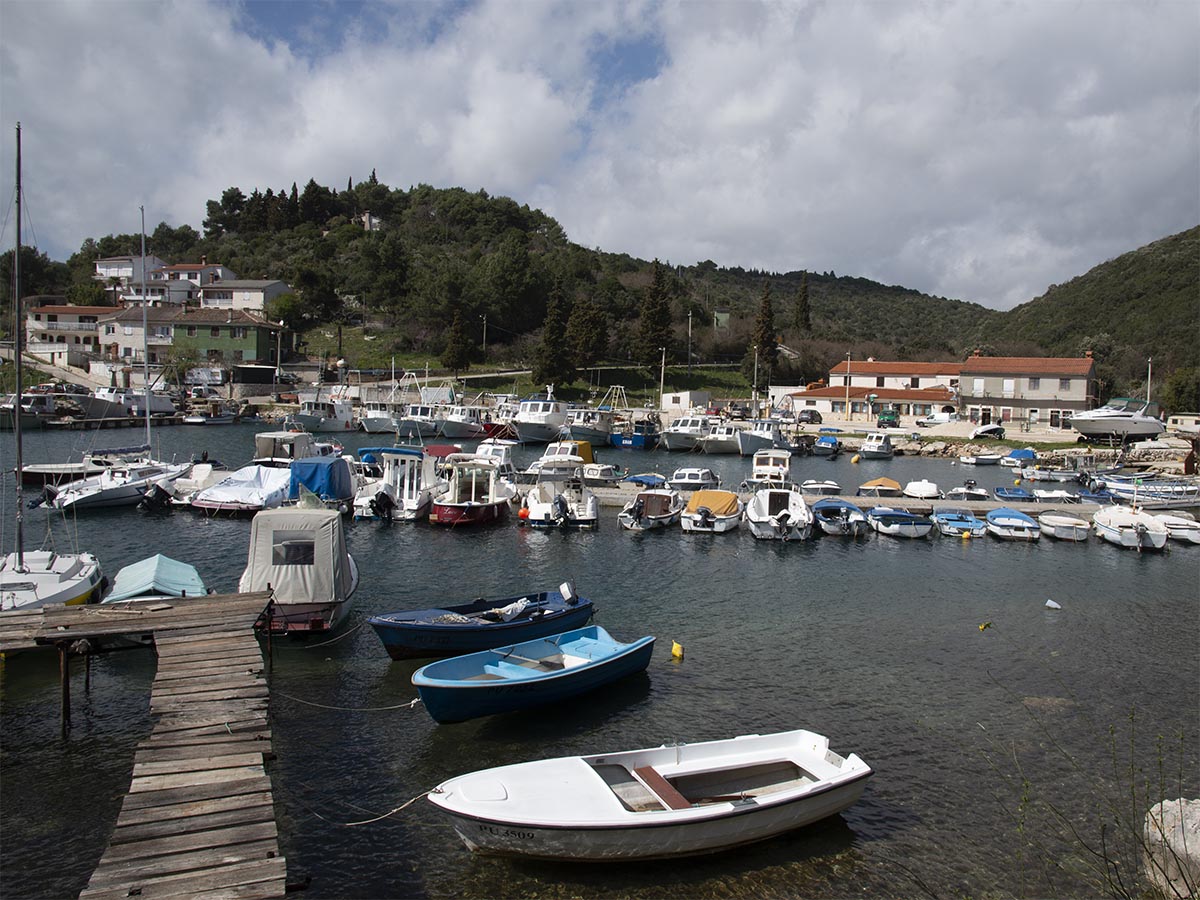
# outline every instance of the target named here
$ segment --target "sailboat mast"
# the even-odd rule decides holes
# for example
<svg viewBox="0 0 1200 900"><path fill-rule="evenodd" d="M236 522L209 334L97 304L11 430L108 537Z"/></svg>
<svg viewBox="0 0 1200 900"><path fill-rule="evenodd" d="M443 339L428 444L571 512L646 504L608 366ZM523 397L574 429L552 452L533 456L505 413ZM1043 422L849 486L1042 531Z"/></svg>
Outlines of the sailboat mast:
<svg viewBox="0 0 1200 900"><path fill-rule="evenodd" d="M145 443L149 447L151 440L151 387L149 375L148 350L148 300L146 284L145 241L145 223L144 206L139 207L141 214L141 285L142 307L143 343L143 363L145 419Z"/></svg>
<svg viewBox="0 0 1200 900"><path fill-rule="evenodd" d="M21 418L23 409L22 398L22 365L23 331L20 277L20 262L22 214L21 153L21 126L19 121L16 125L16 159L15 182L16 241L12 268L13 272L14 348L15 386L13 408L13 422L16 464L15 475L15 527L17 572L24 571L23 544L23 448Z"/></svg>
<svg viewBox="0 0 1200 900"><path fill-rule="evenodd" d="M1151 397L1151 386L1152 364L1152 357L1148 357L1147 361L1148 367L1146 389L1146 401L1149 405Z"/></svg>

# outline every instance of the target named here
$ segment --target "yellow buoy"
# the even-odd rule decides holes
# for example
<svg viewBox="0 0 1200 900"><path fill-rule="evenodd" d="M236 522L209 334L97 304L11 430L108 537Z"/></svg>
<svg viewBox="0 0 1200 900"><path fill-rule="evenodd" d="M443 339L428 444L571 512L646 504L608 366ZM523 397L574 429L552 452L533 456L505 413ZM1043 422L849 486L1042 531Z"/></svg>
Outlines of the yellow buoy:
<svg viewBox="0 0 1200 900"><path fill-rule="evenodd" d="M1021 484L1021 480L1021 478L1014 479L1014 485L1019 485Z"/></svg>
<svg viewBox="0 0 1200 900"><path fill-rule="evenodd" d="M682 660L684 657L684 647L676 641L672 641L672 655L674 658Z"/></svg>
<svg viewBox="0 0 1200 900"><path fill-rule="evenodd" d="M969 531L964 531L960 533L963 540L969 540L972 536Z"/></svg>
<svg viewBox="0 0 1200 900"><path fill-rule="evenodd" d="M851 459L852 463L856 464L859 462L860 456L856 453Z"/></svg>

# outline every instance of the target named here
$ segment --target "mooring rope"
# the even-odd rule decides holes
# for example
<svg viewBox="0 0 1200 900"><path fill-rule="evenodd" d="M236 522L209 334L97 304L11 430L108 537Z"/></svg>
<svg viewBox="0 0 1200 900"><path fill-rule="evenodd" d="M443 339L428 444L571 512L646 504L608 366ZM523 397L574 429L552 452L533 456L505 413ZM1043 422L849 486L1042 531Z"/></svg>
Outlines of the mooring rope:
<svg viewBox="0 0 1200 900"><path fill-rule="evenodd" d="M310 807L306 807L310 813L325 822L342 827L356 827L371 824L382 820L402 811L427 795L432 791L424 791L399 806L387 812L365 820L350 822L343 822L328 818Z"/></svg>
<svg viewBox="0 0 1200 900"><path fill-rule="evenodd" d="M357 712L368 711L387 711L406 708L413 709L421 702L419 697L407 702L392 706L364 708L358 708L326 705L306 700L272 689L271 693L302 704L328 710L341 711L353 711Z"/></svg>
<svg viewBox="0 0 1200 900"><path fill-rule="evenodd" d="M329 640L317 643L306 643L301 645L293 646L274 647L273 650L292 652L319 648L333 644L352 634L368 623L365 618L352 628Z"/></svg>

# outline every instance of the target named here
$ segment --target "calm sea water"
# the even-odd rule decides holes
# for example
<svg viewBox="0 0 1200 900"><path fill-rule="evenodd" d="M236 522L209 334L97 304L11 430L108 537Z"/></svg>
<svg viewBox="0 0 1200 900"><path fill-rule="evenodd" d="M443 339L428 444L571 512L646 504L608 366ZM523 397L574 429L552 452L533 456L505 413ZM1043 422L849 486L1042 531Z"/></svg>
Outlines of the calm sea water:
<svg viewBox="0 0 1200 900"><path fill-rule="evenodd" d="M421 526L348 525L349 544L364 573L347 633L327 645L277 644L271 683L277 817L292 879L311 878L308 897L745 897L970 895L1090 897L1108 892L1087 847L1105 846L1131 872L1130 833L1154 800L1200 793L1200 577L1200 547L1144 556L1099 543L1014 545L992 541L816 540L801 544L759 543L743 531L721 536L621 532L613 509L596 533L538 534L508 526L457 534ZM800 727L828 734L837 750L860 754L877 772L861 802L837 818L747 849L679 863L607 866L519 862L474 857L424 800L371 825L346 826L385 813L457 773L534 758L696 741ZM52 656L17 656L0 669L0 892L6 897L71 897L82 888L103 850L129 780L134 746L151 727L147 701L155 664L151 652L137 651L94 659L89 690L76 669L71 737L59 739L57 662ZM416 695L409 679L418 664L391 662L364 619L372 613L486 596L505 597L556 585L567 578L597 603L597 621L623 640L653 634L659 641L648 672L602 692L538 711L439 727L420 709L398 708ZM193 564L216 591L233 591L244 562L249 523L174 513L164 518L127 510L58 521L37 509L25 513L27 548L45 537L96 551L108 573L157 551ZM988 488L1011 482L1011 472L909 458L853 464L844 458L796 460L796 478L833 478L849 489L873 477L930 478L946 489L971 476ZM234 466L251 456L253 426L173 427L155 432L160 455L184 458L204 450ZM734 485L748 474L747 460L609 451L601 458L668 475L677 465L711 465ZM90 445L94 434L27 435L26 460L61 459ZM4 547L12 547L12 479L4 487ZM101 434L109 445L137 442L134 430ZM4 468L13 466L11 434L0 437ZM378 435L347 436L349 447L379 444ZM685 660L671 658L671 641L685 645Z"/></svg>

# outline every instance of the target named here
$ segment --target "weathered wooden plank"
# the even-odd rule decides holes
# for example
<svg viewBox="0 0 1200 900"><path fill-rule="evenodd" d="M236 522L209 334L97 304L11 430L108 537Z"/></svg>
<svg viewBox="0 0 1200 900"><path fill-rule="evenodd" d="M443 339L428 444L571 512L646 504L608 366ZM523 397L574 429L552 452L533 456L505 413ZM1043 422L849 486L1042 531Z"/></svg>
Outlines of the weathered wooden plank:
<svg viewBox="0 0 1200 900"><path fill-rule="evenodd" d="M152 690L151 701L173 697L212 695L219 693L235 696L266 696L267 688L265 679L239 674L232 676L178 680L165 683L155 683ZM231 692L242 692L235 695Z"/></svg>
<svg viewBox="0 0 1200 900"><path fill-rule="evenodd" d="M176 635L168 632L162 635L161 640L156 638L156 644L162 656L178 653L189 653L201 648L210 648L219 649L232 646L245 647L252 643L256 643L247 626L224 633L218 633L211 630L199 631L194 634L184 634Z"/></svg>
<svg viewBox="0 0 1200 900"><path fill-rule="evenodd" d="M233 781L265 775L265 769L261 765L238 768L226 768L178 774L168 774L135 778L130 787L130 793L138 793L197 784L204 784L227 781Z"/></svg>
<svg viewBox="0 0 1200 900"><path fill-rule="evenodd" d="M274 805L270 790L251 793L240 793L230 796L218 796L213 798L134 809L124 807L118 817L116 825L118 828L165 820L183 819L193 816L207 815L231 810Z"/></svg>
<svg viewBox="0 0 1200 900"><path fill-rule="evenodd" d="M173 786L127 795L122 807L122 814L128 811L203 801L225 797L231 798L241 795L250 795L271 791L271 782L263 772L256 776L219 782Z"/></svg>
<svg viewBox="0 0 1200 900"><path fill-rule="evenodd" d="M194 852L173 854L158 858L106 862L104 858L89 882L89 888L112 887L121 884L129 884L141 879L188 872L194 872L221 866L258 861L273 858L270 854L276 853L277 841L270 839L243 843L239 846L230 846L200 850Z"/></svg>
<svg viewBox="0 0 1200 900"><path fill-rule="evenodd" d="M242 655L228 655L220 659L207 658L175 660L160 660L156 677L156 681L167 679L193 677L212 673L231 672L242 672L258 674L263 671L265 664L261 656L255 652Z"/></svg>
<svg viewBox="0 0 1200 900"><path fill-rule="evenodd" d="M225 694L169 696L158 698L151 697L150 712L166 713L176 711L183 713L192 712L205 715L236 715L252 710L266 708L266 695L256 689L251 696L230 696L231 692Z"/></svg>
<svg viewBox="0 0 1200 900"><path fill-rule="evenodd" d="M286 891L286 877L280 880L233 886L226 888L187 894L194 900L266 900L283 896Z"/></svg>
<svg viewBox="0 0 1200 900"><path fill-rule="evenodd" d="M214 850L226 847L234 847L250 842L273 839L277 837L277 825L272 821L193 832L180 833L123 844L111 844L101 859L101 865L139 860L148 860L205 850Z"/></svg>
<svg viewBox="0 0 1200 900"><path fill-rule="evenodd" d="M135 753L134 760L135 765L193 758L199 755L222 756L234 753L259 753L270 752L271 747L268 741L259 740L252 736L248 736L241 739L235 739L230 736L228 740L218 741L210 738L208 742L181 746L148 748L141 744Z"/></svg>
<svg viewBox="0 0 1200 900"><path fill-rule="evenodd" d="M207 870L144 878L127 887L85 890L80 896L89 900L128 900L130 887L139 891L135 896L148 900L185 894L193 896L206 891L217 891L225 888L242 886L265 885L279 881L279 893L265 896L282 896L284 887L282 883L286 876L285 860L281 857L233 864Z"/></svg>
<svg viewBox="0 0 1200 900"><path fill-rule="evenodd" d="M142 749L149 750L191 746L206 743L213 740L252 740L269 742L271 738L270 727L263 723L232 723L228 728L224 725L206 725L192 729L179 729L157 735L153 734L139 745Z"/></svg>
<svg viewBox="0 0 1200 900"><path fill-rule="evenodd" d="M271 803L261 803L257 805L197 815L124 825L118 824L110 840L110 846L171 836L269 822L274 823L274 809Z"/></svg>
<svg viewBox="0 0 1200 900"><path fill-rule="evenodd" d="M260 727L267 728L268 724L265 716L246 710L243 715L234 717L222 716L215 716L208 719L198 716L186 716L175 714L160 719L155 725L149 739L166 738L176 732L191 732L195 734L203 734L205 729L215 729L228 733Z"/></svg>
<svg viewBox="0 0 1200 900"><path fill-rule="evenodd" d="M197 772L218 769L238 768L246 766L262 764L262 752L240 753L225 755L214 755L197 758L190 758L141 763L135 763L133 770L133 779L177 772Z"/></svg>
<svg viewBox="0 0 1200 900"><path fill-rule="evenodd" d="M156 679L153 685L153 690L161 692L183 691L210 684L215 687L226 686L266 685L266 681L262 674L228 668L224 673L215 672L199 675L191 675L187 677L171 678L164 680Z"/></svg>

